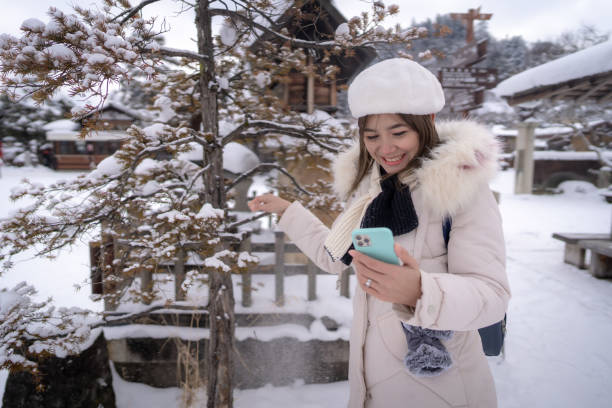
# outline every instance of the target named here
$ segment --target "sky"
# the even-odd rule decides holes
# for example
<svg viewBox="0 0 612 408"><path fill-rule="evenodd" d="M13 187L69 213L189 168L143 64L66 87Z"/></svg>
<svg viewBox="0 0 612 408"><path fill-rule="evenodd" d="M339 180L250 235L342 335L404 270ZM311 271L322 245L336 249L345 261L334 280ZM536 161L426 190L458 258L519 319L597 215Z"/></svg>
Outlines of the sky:
<svg viewBox="0 0 612 408"><path fill-rule="evenodd" d="M422 21L428 18L434 19L437 14L444 14L452 12L465 12L469 9L481 6L481 13L494 13L489 23L489 32L498 39L521 35L528 41L550 40L555 38L564 31L575 31L584 24L593 25L603 32L612 32L612 2L608 0L509 0L457 0L413 1L401 0L386 2L386 4L397 4L400 8L400 15L387 21L392 24L399 23L403 26L409 26L413 20ZM48 19L45 13L49 6L55 6L66 12L70 11L70 4L74 4L77 0L0 0L3 4L0 22L0 33L18 35L21 23L27 18L34 17L46 22ZM146 7L154 12L161 12L169 16L166 21L172 29L167 38L167 45L171 47L195 49L195 30L192 23L194 14L184 14L176 18L172 12L181 8L176 0L162 0ZM371 1L359 0L332 0L347 19L370 8ZM87 5L87 1L79 0L78 4ZM138 0L131 0L131 4L136 4Z"/></svg>

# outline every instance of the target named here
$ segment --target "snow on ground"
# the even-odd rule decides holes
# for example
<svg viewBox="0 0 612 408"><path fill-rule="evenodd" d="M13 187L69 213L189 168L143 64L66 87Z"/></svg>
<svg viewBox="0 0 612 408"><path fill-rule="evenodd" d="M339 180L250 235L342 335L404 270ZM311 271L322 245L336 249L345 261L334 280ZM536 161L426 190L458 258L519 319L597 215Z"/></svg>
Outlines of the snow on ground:
<svg viewBox="0 0 612 408"><path fill-rule="evenodd" d="M503 216L507 247L507 267L513 295L508 312L508 333L504 358L494 357L489 360L496 382L500 408L547 407L571 408L582 406L597 408L610 406L612 391L609 386L609 376L612 371L612 354L607 352L612 336L612 280L601 280L591 277L587 272L563 263L563 243L550 238L553 232L610 232L612 208L599 195L599 191L582 183L564 183L565 193L557 195L512 195L514 172L506 170L491 184L494 189L501 192L500 208ZM71 284L84 281L88 275L88 257L86 242L52 261L35 259L18 263L14 272L0 277L0 287L7 287L24 279L37 285L41 297L53 295L58 305L100 308L88 299L89 288L76 292ZM291 386L281 387L268 386L253 390L236 390L234 399L236 408L291 406L295 408L340 407L347 405L348 382L314 385L298 381ZM337 317L344 324L348 323L347 301L334 295L335 279L317 279L320 301L305 302L306 290L301 276L286 280L290 309L303 310L318 315L337 306L339 310ZM181 395L177 389L161 390L120 380L115 372L113 379L119 408L148 408L177 406ZM0 217L16 206L7 202L7 194L20 178L28 175L43 183L74 176L74 173L55 173L42 168L17 169L4 167L0 180ZM271 286L262 280L261 289L253 294L254 308L272 309ZM7 372L0 372L0 400L3 393Z"/></svg>

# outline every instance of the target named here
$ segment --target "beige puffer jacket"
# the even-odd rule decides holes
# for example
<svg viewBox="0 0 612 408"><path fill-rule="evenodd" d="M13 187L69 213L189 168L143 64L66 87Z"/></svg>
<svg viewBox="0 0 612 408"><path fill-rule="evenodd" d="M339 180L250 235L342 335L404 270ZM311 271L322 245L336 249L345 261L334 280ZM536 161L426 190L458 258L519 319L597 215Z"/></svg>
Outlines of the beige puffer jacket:
<svg viewBox="0 0 612 408"><path fill-rule="evenodd" d="M421 408L454 407L489 408L497 406L494 384L477 329L495 323L503 318L511 294L505 270L505 249L499 210L487 182L495 173L497 166L497 142L483 126L467 121L437 124L440 137L446 142L435 149L432 157L416 173L418 186L411 190L415 208L419 218L419 226L409 233L395 237L396 241L410 252L420 264L422 296L414 308L384 302L365 294L357 284L353 298L354 314L351 330L349 372L349 408ZM428 328L454 331L452 338L443 342L451 355L454 364L443 373L432 377L415 377L404 368L403 359L407 352L407 344L399 321ZM330 230L296 201L286 210L279 222L279 226L299 248L321 268L332 273L338 273L346 267L340 262L333 262L322 246ZM356 174L357 148L353 148L339 157L335 165L336 184L340 194L345 194ZM375 165L371 175L364 180L350 201L369 190L380 188L378 171ZM452 228L447 249L441 232L444 215L452 215Z"/></svg>

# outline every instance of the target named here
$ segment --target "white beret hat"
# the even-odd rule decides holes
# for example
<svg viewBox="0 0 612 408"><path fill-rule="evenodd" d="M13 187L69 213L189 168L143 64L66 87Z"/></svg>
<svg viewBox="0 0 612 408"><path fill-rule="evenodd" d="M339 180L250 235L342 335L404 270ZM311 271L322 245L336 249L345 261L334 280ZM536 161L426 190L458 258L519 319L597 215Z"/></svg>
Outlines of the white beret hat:
<svg viewBox="0 0 612 408"><path fill-rule="evenodd" d="M445 102L444 94L440 82L431 72L419 64L407 58L391 58L375 64L360 72L351 83L348 90L348 102L351 113L356 118L371 114L398 113L421 115L436 113L441 110Z"/></svg>

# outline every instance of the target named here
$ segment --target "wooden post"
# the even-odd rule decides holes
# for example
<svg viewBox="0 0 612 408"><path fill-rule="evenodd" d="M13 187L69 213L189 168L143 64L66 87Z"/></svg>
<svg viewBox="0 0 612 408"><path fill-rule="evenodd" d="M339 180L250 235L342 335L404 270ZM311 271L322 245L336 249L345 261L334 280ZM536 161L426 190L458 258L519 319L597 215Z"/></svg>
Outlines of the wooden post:
<svg viewBox="0 0 612 408"><path fill-rule="evenodd" d="M91 291L92 294L103 294L103 273L102 273L104 265L102 254L103 254L103 250L100 241L93 241L89 243L90 257L90 269Z"/></svg>
<svg viewBox="0 0 612 408"><path fill-rule="evenodd" d="M114 264L114 260L119 258L119 249L116 241L111 235L106 232L107 226L103 221L101 228L101 244L100 244L102 260L101 267L102 265L102 293L104 294L115 293L120 290L125 283L122 279L117 282L116 278L123 278L122 275ZM112 311L117 309L117 303L105 297L104 300L104 311Z"/></svg>
<svg viewBox="0 0 612 408"><path fill-rule="evenodd" d="M149 292L150 294L152 287L152 271L148 269L145 269L140 272L141 287L141 291L144 292ZM149 300L145 300L145 304L149 304L150 302Z"/></svg>
<svg viewBox="0 0 612 408"><path fill-rule="evenodd" d="M534 143L534 138L536 123L532 122L524 122L519 124L515 155L515 160L514 164L515 170L515 194L531 194L533 186L534 163L533 159Z"/></svg>
<svg viewBox="0 0 612 408"><path fill-rule="evenodd" d="M309 54L308 58L308 62L309 72L307 78L307 113L311 115L314 111L314 97L315 89L314 91L315 85L314 69L313 58Z"/></svg>
<svg viewBox="0 0 612 408"><path fill-rule="evenodd" d="M331 81L330 94L330 105L334 107L337 106L337 86L336 81L335 79Z"/></svg>
<svg viewBox="0 0 612 408"><path fill-rule="evenodd" d="M242 307L250 307L252 304L252 276L250 270L246 270L242 275ZM240 244L240 252L251 252L252 245L251 238L251 234L247 233Z"/></svg>
<svg viewBox="0 0 612 408"><path fill-rule="evenodd" d="M182 288L182 284L185 278L185 270L184 266L186 259L186 254L183 248L177 251L176 261L174 266L175 284L175 301L185 300L185 294Z"/></svg>
<svg viewBox="0 0 612 408"><path fill-rule="evenodd" d="M309 301L316 300L316 283L317 273L319 268L309 259L307 265L308 285L308 294L307 298Z"/></svg>
<svg viewBox="0 0 612 408"><path fill-rule="evenodd" d="M287 108L289 108L289 104L290 86L291 80L289 76L287 76L283 78L284 83L283 92L283 106Z"/></svg>
<svg viewBox="0 0 612 408"><path fill-rule="evenodd" d="M275 271L275 301L277 305L282 306L284 303L284 256L285 248L284 233L281 231L275 231L275 254L276 258Z"/></svg>
<svg viewBox="0 0 612 408"><path fill-rule="evenodd" d="M340 281L340 295L346 297L346 298L350 298L350 286L349 288L350 276L351 268L347 268L341 272Z"/></svg>

